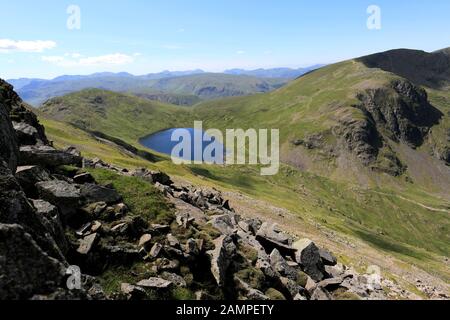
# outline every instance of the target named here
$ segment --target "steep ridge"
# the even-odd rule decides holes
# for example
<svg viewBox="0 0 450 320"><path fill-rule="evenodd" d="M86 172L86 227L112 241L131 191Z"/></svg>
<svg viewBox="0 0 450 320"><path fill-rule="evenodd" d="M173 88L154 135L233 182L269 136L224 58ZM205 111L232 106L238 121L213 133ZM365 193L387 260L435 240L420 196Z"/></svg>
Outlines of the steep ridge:
<svg viewBox="0 0 450 320"><path fill-rule="evenodd" d="M346 176L343 171L351 163L363 165L358 175L370 177L373 171L396 176L412 174L408 171L408 161L395 150L403 143L413 149L420 149L446 162L448 146L446 135L448 128L448 103L436 100L436 96L440 97L447 91L441 90L426 91L409 80L376 68L369 68L357 60L353 60L325 67L302 77L280 89L260 97L248 97L202 103L195 108L197 118L205 120L209 127L228 128L279 128L283 145L282 157L285 162L303 169L327 176Z"/></svg>
<svg viewBox="0 0 450 320"><path fill-rule="evenodd" d="M448 53L449 49L445 49L430 53L423 51L404 49L393 50L363 57L356 60L363 63L370 68L378 68L396 74L413 82L418 85L439 89L449 88L450 80L450 56Z"/></svg>

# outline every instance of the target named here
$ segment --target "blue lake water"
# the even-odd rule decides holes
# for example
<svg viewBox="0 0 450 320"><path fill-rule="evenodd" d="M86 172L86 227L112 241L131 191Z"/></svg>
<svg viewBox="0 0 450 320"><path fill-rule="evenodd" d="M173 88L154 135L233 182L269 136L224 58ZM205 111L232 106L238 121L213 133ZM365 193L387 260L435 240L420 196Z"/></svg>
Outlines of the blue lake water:
<svg viewBox="0 0 450 320"><path fill-rule="evenodd" d="M150 149L163 154L172 155L173 149L183 140L181 139L171 142L173 133L179 133L181 132L176 130L185 130L184 133L189 133L190 137L191 152L180 152L179 157L185 160L196 161L202 161L208 163L212 163L223 164L226 153L226 150L222 143L216 141L214 137L210 137L203 131L192 128L174 128L162 131L161 131L140 139L139 143ZM203 137L201 145L201 153L194 151L195 144L194 139L195 135ZM212 142L216 145L216 151L218 149L219 161L216 161L216 152L208 152L208 145L210 151ZM212 157L207 155L211 153ZM206 149L206 154L203 153Z"/></svg>

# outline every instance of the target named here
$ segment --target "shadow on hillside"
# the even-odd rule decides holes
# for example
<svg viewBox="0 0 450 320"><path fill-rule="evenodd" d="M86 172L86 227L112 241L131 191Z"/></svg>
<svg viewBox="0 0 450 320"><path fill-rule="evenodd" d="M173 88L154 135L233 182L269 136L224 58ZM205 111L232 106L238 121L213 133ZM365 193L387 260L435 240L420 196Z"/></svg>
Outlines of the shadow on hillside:
<svg viewBox="0 0 450 320"><path fill-rule="evenodd" d="M355 59L369 68L378 68L384 71L392 73L407 79L418 85L425 86L436 89L440 89L450 83L450 56L444 52L435 52L431 53L415 50L402 49L398 50L393 50L375 54Z"/></svg>
<svg viewBox="0 0 450 320"><path fill-rule="evenodd" d="M383 237L379 235L372 234L361 230L355 230L355 233L363 240L373 245L382 250L407 256L415 258L419 260L427 259L425 255L415 251L402 244L397 242L392 242L397 240L391 240L383 239Z"/></svg>
<svg viewBox="0 0 450 320"><path fill-rule="evenodd" d="M249 179L242 175L236 175L228 173L226 176L219 176L214 174L206 168L202 167L191 167L190 169L193 174L218 182L226 183L230 185L248 190L252 190L254 186L250 183Z"/></svg>

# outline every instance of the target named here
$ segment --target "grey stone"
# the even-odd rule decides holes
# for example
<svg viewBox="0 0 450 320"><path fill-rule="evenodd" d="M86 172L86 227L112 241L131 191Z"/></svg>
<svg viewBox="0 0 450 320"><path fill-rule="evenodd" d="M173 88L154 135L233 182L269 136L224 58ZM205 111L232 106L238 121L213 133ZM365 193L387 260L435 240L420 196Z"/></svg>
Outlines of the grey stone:
<svg viewBox="0 0 450 320"><path fill-rule="evenodd" d="M39 166L21 166L17 168L15 176L17 180L28 197L35 198L38 194L36 189L35 184L39 182L52 180L49 172L43 168Z"/></svg>
<svg viewBox="0 0 450 320"><path fill-rule="evenodd" d="M152 238L151 234L145 234L143 235L142 235L139 241L139 247L146 249L148 248L152 239Z"/></svg>
<svg viewBox="0 0 450 320"><path fill-rule="evenodd" d="M183 277L180 276L174 273L167 272L163 272L161 275L162 278L168 281L169 281L178 287L186 287L187 285L187 284Z"/></svg>
<svg viewBox="0 0 450 320"><path fill-rule="evenodd" d="M35 146L24 146L20 147L19 152L19 165L40 165L46 167L55 167L65 165L73 165L78 167L82 167L82 158L62 151L57 150L50 146L37 145Z"/></svg>
<svg viewBox="0 0 450 320"><path fill-rule="evenodd" d="M200 249L198 245L198 241L195 240L191 238L189 239L188 239L186 243L185 248L186 253L196 256L197 255L200 253Z"/></svg>
<svg viewBox="0 0 450 320"><path fill-rule="evenodd" d="M180 243L178 239L171 234L168 234L167 237L167 241L169 245L170 246L176 248L180 248Z"/></svg>
<svg viewBox="0 0 450 320"><path fill-rule="evenodd" d="M330 266L334 266L337 264L337 260L335 256L331 253L325 249L321 248L320 247L319 252L320 256L324 265Z"/></svg>
<svg viewBox="0 0 450 320"><path fill-rule="evenodd" d="M287 235L281 232L281 231L277 226L276 224L270 224L266 222L261 225L261 226L257 233L257 236L272 240L273 241L280 243L284 245L291 245L292 243L292 239Z"/></svg>
<svg viewBox="0 0 450 320"><path fill-rule="evenodd" d="M314 292L311 297L311 300L333 300L331 296L327 290L323 288L318 286L314 291Z"/></svg>
<svg viewBox="0 0 450 320"><path fill-rule="evenodd" d="M63 226L60 217L59 212L57 208L51 204L43 200L32 200L33 205L36 210L36 215L40 218L43 224L51 234L56 243L63 254L67 253L68 249L68 243L65 235Z"/></svg>
<svg viewBox="0 0 450 320"><path fill-rule="evenodd" d="M236 247L231 237L223 235L214 241L215 249L207 252L210 258L211 264L211 271L216 281L219 286L223 286L225 284L225 280L226 272L236 254Z"/></svg>
<svg viewBox="0 0 450 320"><path fill-rule="evenodd" d="M80 191L73 185L65 181L57 180L49 181L40 182L36 184L40 198L49 202L59 208L62 215L63 222L66 222L68 217L75 213L77 207L78 207L81 196Z"/></svg>
<svg viewBox="0 0 450 320"><path fill-rule="evenodd" d="M75 175L73 178L74 182L78 184L93 183L95 183L95 179L93 177L90 173L80 173L82 174Z"/></svg>
<svg viewBox="0 0 450 320"><path fill-rule="evenodd" d="M317 281L321 281L325 276L325 269L323 264L321 258L318 247L309 239L303 239L294 243L293 246L297 251L295 255L296 262L300 264L304 272L310 276L313 280Z"/></svg>
<svg viewBox="0 0 450 320"><path fill-rule="evenodd" d="M38 130L34 127L24 122L16 122L12 121L13 127L16 132L18 138L21 145L32 145L37 144L38 140Z"/></svg>
<svg viewBox="0 0 450 320"><path fill-rule="evenodd" d="M163 246L159 243L155 243L153 247L151 249L149 254L152 258L156 258L158 257L160 253L163 248Z"/></svg>
<svg viewBox="0 0 450 320"><path fill-rule="evenodd" d="M94 184L83 184L80 189L81 194L84 199L91 203L104 202L108 204L114 204L121 201L122 197L118 194L116 190L98 185Z"/></svg>
<svg viewBox="0 0 450 320"><path fill-rule="evenodd" d="M9 300L26 299L30 298L35 294L46 294L52 292L61 284L65 274L65 269L63 264L47 255L24 229L20 226L16 224L0 224L0 300Z"/></svg>
<svg viewBox="0 0 450 320"><path fill-rule="evenodd" d="M155 277L151 277L151 278L144 280L138 282L137 285L138 286L150 289L165 289L169 288L172 284L172 282L164 279Z"/></svg>
<svg viewBox="0 0 450 320"><path fill-rule="evenodd" d="M236 227L237 226L233 223L231 215L227 214L223 214L225 215L214 216L209 222L212 226L218 230L223 234L227 235L231 235L237 232Z"/></svg>
<svg viewBox="0 0 450 320"><path fill-rule="evenodd" d="M121 292L126 295L126 296L128 300L141 300L145 298L147 294L146 293L144 289L138 286L132 285L128 283L122 283L121 286Z"/></svg>
<svg viewBox="0 0 450 320"><path fill-rule="evenodd" d="M85 237L81 240L80 239L79 248L78 246L77 252L83 255L86 255L90 253L95 244L97 239L98 239L98 235L95 233Z"/></svg>
<svg viewBox="0 0 450 320"><path fill-rule="evenodd" d="M296 296L302 291L303 291L303 288L296 283L295 281L285 277L281 277L280 280L281 284L290 295L292 299Z"/></svg>
<svg viewBox="0 0 450 320"><path fill-rule="evenodd" d="M323 280L322 281L318 283L318 286L326 289L329 291L333 291L341 286L342 282L344 281L344 277L339 277L337 278L331 278Z"/></svg>

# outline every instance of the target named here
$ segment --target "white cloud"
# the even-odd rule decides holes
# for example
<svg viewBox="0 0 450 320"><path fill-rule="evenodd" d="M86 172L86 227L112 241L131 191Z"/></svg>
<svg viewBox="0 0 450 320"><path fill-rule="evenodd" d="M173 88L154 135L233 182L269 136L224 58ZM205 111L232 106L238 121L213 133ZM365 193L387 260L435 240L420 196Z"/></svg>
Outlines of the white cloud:
<svg viewBox="0 0 450 320"><path fill-rule="evenodd" d="M237 51L236 53L240 55L245 54L245 51L241 50Z"/></svg>
<svg viewBox="0 0 450 320"><path fill-rule="evenodd" d="M77 58L81 58L83 55L79 53L67 53L63 55L66 57Z"/></svg>
<svg viewBox="0 0 450 320"><path fill-rule="evenodd" d="M185 31L185 29L183 28L181 28L176 31L179 33L184 33Z"/></svg>
<svg viewBox="0 0 450 320"><path fill-rule="evenodd" d="M133 57L125 54L116 53L116 54L105 55L101 56L93 57L82 58L78 60L79 64L83 66L102 65L107 64L120 65L132 63L134 61Z"/></svg>
<svg viewBox="0 0 450 320"><path fill-rule="evenodd" d="M84 57L80 54L71 54L63 56L42 56L42 61L49 62L61 67L94 66L119 65L129 64L134 62L134 57L129 55L118 53L114 54L104 55L100 56Z"/></svg>
<svg viewBox="0 0 450 320"><path fill-rule="evenodd" d="M56 48L56 42L52 41L44 41L40 40L30 41L19 41L8 39L0 39L0 52L4 53L15 52L42 52L46 50Z"/></svg>

